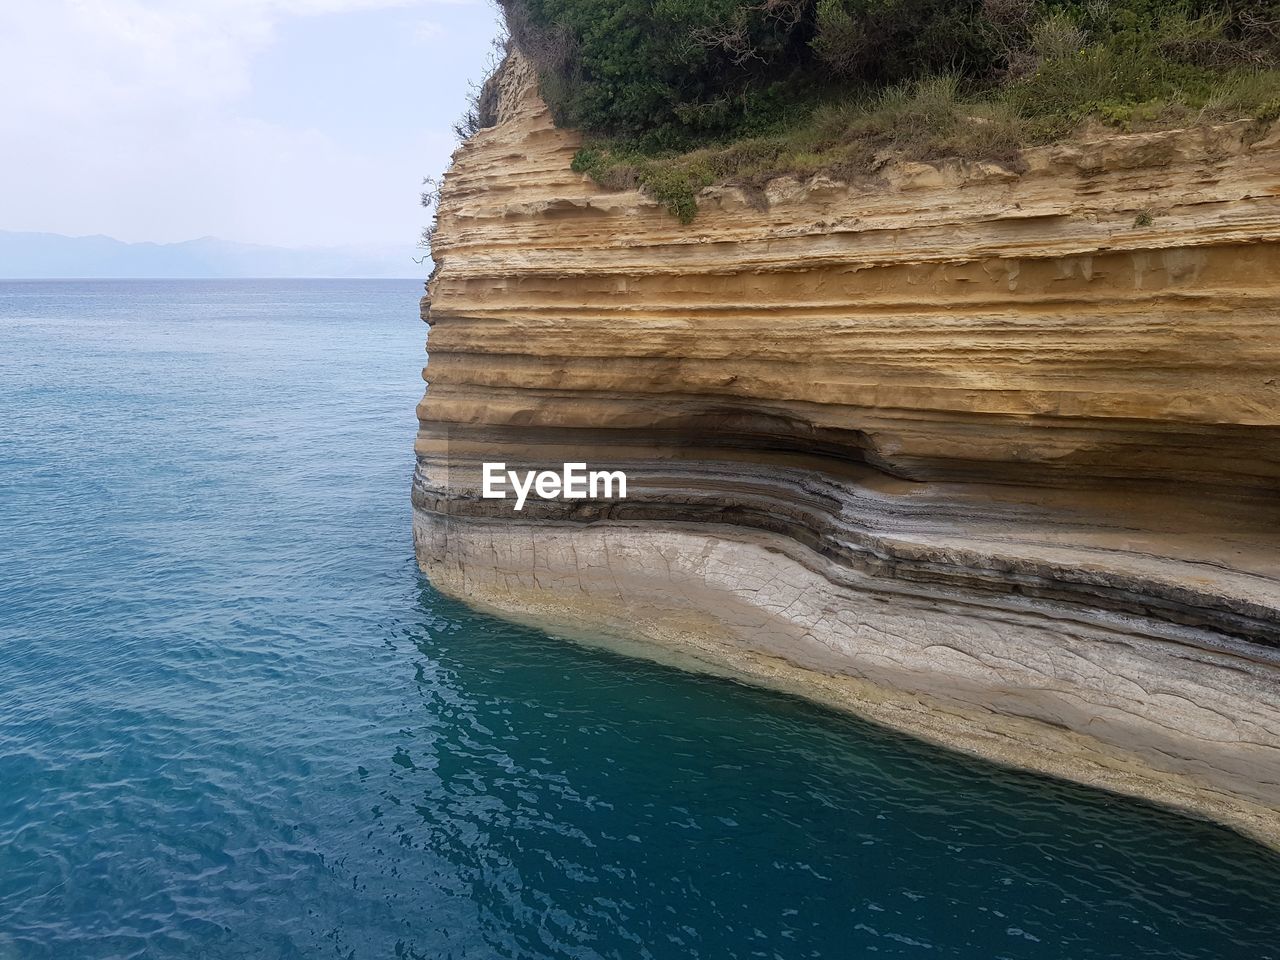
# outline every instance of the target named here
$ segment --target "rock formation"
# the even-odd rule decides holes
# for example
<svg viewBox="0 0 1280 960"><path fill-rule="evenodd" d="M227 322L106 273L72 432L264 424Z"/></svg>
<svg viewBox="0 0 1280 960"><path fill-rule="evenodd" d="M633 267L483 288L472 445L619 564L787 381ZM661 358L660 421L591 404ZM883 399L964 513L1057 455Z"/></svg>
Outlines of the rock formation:
<svg viewBox="0 0 1280 960"><path fill-rule="evenodd" d="M643 641L641 649L788 688L972 753L1177 805L1280 843L1280 138L1245 122L1206 130L1096 137L1026 152L1023 173L988 163L894 164L862 183L775 181L760 198L729 186L703 191L698 219L686 227L638 191L607 191L569 168L580 137L554 126L526 64L515 54L500 74L497 122L460 147L443 188L426 317L432 326L413 495L418 559L438 588L486 608L581 635ZM573 460L628 473L627 499L510 501L480 498L481 462L547 468Z"/></svg>

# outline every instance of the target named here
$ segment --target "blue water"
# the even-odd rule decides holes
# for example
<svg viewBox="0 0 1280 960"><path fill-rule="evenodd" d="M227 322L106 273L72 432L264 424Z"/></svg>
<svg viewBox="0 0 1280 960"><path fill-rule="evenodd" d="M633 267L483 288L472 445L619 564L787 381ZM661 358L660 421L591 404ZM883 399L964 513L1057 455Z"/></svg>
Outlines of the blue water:
<svg viewBox="0 0 1280 960"><path fill-rule="evenodd" d="M1221 829L1134 803L969 761L785 697L581 647L477 615L433 593L413 565L408 494L422 342L414 282L0 283L0 957L650 958L1263 958L1280 956L1280 859Z"/></svg>

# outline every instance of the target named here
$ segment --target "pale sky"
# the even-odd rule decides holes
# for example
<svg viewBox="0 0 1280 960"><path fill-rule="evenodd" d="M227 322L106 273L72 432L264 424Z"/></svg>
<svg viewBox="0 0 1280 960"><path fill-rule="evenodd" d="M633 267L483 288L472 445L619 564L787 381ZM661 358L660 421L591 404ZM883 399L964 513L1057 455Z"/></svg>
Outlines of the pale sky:
<svg viewBox="0 0 1280 960"><path fill-rule="evenodd" d="M104 234L128 241L172 242L211 235L235 241L294 246L414 243L427 217L417 202L423 176L440 174L456 144L450 126L463 109L468 80L481 78L497 20L488 0L0 0L0 229L76 234Z"/></svg>

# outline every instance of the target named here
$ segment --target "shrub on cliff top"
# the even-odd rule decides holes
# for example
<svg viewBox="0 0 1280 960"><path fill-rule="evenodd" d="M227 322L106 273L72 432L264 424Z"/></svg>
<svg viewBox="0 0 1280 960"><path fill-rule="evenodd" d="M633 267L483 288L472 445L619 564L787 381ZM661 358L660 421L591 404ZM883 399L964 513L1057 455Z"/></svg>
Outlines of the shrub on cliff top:
<svg viewBox="0 0 1280 960"><path fill-rule="evenodd" d="M981 18L982 0L502 0L512 34L539 67L544 95L561 123L590 130L635 138L662 145L681 144L767 126L784 119L797 103L815 103L831 86L853 83L887 84L938 70L984 76L993 67L993 52Z"/></svg>
<svg viewBox="0 0 1280 960"><path fill-rule="evenodd" d="M695 192L709 182L755 183L779 173L869 172L886 156L1011 158L1020 146L1061 138L1089 118L1131 129L1251 116L1270 121L1280 109L1280 0L797 0L501 0L512 35L538 69L541 89L559 123L588 131L592 142L575 166L606 184L638 183L685 220L693 217Z"/></svg>

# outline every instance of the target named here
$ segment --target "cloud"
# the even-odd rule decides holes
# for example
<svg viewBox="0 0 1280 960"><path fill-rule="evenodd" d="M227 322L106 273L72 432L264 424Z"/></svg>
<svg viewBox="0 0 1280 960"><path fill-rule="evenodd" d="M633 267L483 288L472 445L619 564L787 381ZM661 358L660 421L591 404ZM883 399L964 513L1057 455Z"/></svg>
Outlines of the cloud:
<svg viewBox="0 0 1280 960"><path fill-rule="evenodd" d="M176 240L208 232L255 242L366 242L416 234L412 187L449 152L448 121L458 108L443 107L439 118L403 110L406 134L393 143L361 142L339 130L326 130L322 121L260 116L265 108L254 100L255 66L289 24L338 15L403 16L406 44L439 38L445 27L421 16L427 9L468 11L453 0L0 0L0 143L0 174L7 186L0 200L0 228L113 233L127 240ZM418 90L386 89L385 97L422 98ZM476 8L475 23L492 22ZM433 64L419 64L425 80ZM406 143L421 154L405 155Z"/></svg>
<svg viewBox="0 0 1280 960"><path fill-rule="evenodd" d="M25 99L43 109L70 110L89 104L127 106L143 95L163 94L174 100L221 100L247 92L251 57L271 42L277 24L292 17L431 6L429 0L136 0L20 0L0 8L0 75L9 90L27 90Z"/></svg>
<svg viewBox="0 0 1280 960"><path fill-rule="evenodd" d="M420 44L431 44L445 33L445 29L439 22L424 20L416 22L413 32L413 39Z"/></svg>

